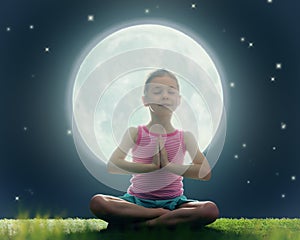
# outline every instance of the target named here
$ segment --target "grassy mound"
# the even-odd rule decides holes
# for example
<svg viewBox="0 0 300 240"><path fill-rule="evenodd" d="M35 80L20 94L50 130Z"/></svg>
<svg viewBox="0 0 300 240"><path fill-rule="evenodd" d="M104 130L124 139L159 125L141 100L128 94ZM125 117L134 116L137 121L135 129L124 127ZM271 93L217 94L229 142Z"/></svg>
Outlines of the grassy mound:
<svg viewBox="0 0 300 240"><path fill-rule="evenodd" d="M187 226L178 226L175 230L170 230L165 228L147 229L141 229L137 231L130 230L118 231L105 231L107 223L98 219L47 219L36 218L32 219L4 219L0 220L0 240L63 240L67 239L94 240L99 239L103 240L108 239L128 239L132 240L137 239L147 240L148 239L170 239L174 240L189 239L203 239L208 240L212 239L223 240L242 240L255 240L300 240L300 219L232 219L224 218L218 219L215 223L200 229L192 230Z"/></svg>

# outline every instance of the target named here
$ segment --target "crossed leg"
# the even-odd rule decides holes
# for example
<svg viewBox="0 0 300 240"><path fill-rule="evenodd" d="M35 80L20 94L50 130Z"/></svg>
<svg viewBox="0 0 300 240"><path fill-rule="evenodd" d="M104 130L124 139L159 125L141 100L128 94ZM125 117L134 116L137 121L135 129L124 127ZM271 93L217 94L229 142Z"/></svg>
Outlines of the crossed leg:
<svg viewBox="0 0 300 240"><path fill-rule="evenodd" d="M170 211L162 208L148 208L141 206L135 204L119 198L107 195L97 194L91 200L90 205L90 209L97 217L102 219L110 223L115 224L127 224L141 222L156 218Z"/></svg>
<svg viewBox="0 0 300 240"><path fill-rule="evenodd" d="M156 218L146 221L146 225L153 226L159 225L174 226L178 224L185 223L189 223L191 227L199 227L207 225L213 222L217 219L219 215L219 211L215 203L207 201L197 202L191 202L180 205L177 209L168 212Z"/></svg>
<svg viewBox="0 0 300 240"><path fill-rule="evenodd" d="M209 201L201 202L191 202L180 205L179 208L172 211L161 208L148 208L134 204L119 198L111 196L98 194L91 199L90 206L91 211L98 217L112 224L125 225L135 223L139 223L143 225L152 226L164 225L167 226L174 226L181 223L190 223L194 227L204 226L213 222L218 218L219 212L217 207L214 203Z"/></svg>

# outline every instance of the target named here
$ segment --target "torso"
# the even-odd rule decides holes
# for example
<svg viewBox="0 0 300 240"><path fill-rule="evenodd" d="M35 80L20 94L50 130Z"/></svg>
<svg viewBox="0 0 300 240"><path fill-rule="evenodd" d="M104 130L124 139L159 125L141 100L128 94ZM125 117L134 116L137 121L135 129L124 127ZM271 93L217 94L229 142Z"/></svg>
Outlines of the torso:
<svg viewBox="0 0 300 240"><path fill-rule="evenodd" d="M173 132L162 134L150 132L146 126L139 126L138 128L132 129L131 133L135 144L132 150L132 161L146 164L150 164L152 162L154 153L157 151L157 139L160 134L165 141L165 147L168 154L168 161L179 164L183 164L184 156L186 151L185 146L183 132L175 129ZM182 177L161 169L153 172L141 174L134 174L131 180L131 185L128 189L128 193L141 198L152 199L167 199L177 197L183 194L183 190Z"/></svg>

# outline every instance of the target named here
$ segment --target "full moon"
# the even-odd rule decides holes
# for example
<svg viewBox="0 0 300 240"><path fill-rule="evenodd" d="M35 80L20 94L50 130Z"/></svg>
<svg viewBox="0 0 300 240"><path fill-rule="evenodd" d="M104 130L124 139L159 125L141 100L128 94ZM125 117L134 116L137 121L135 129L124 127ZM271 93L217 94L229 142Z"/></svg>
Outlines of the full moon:
<svg viewBox="0 0 300 240"><path fill-rule="evenodd" d="M110 187L123 191L127 189L130 176L112 175L106 172L106 165L111 154L118 145L127 127L146 124L149 120L149 114L142 102L143 89L146 78L149 73L159 68L167 69L175 74L179 81L182 100L181 104L174 113L173 121L174 127L193 132L198 142L200 150L209 153L209 149L213 149L213 154L208 154L207 158L213 168L223 146L225 132L223 94L222 81L214 62L200 42L179 30L168 26L156 24L140 24L120 29L104 37L100 38L85 56L78 69L73 85L72 105L73 109L73 135L77 150L84 165L95 178ZM187 156L184 161L188 162L192 160ZM212 156L210 160L208 156Z"/></svg>

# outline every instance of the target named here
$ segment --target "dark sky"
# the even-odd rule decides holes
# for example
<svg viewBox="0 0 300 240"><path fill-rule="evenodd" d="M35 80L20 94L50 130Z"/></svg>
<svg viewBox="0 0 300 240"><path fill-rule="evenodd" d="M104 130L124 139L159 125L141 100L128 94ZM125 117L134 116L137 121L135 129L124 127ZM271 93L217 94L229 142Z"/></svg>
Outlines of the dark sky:
<svg viewBox="0 0 300 240"><path fill-rule="evenodd" d="M72 136L67 133L72 127L70 112L70 91L74 69L83 51L100 34L132 22L166 22L186 28L205 41L218 61L223 73L223 83L226 87L227 132L225 144L219 160L213 170L213 178L208 182L185 180L185 193L188 197L203 200L209 199L218 203L222 217L300 217L300 165L299 148L300 96L298 92L300 88L300 30L298 26L299 19L300 3L294 0L229 0L161 1L139 0L131 1L103 0L61 1L8 0L0 2L0 78L1 82L0 157L0 218L15 217L26 210L33 216L37 214L67 217L92 217L88 207L89 199L96 193L119 195L122 193L105 186L96 180L84 167L78 155ZM88 21L88 15L94 15L94 21ZM280 63L282 68L275 68Z"/></svg>

